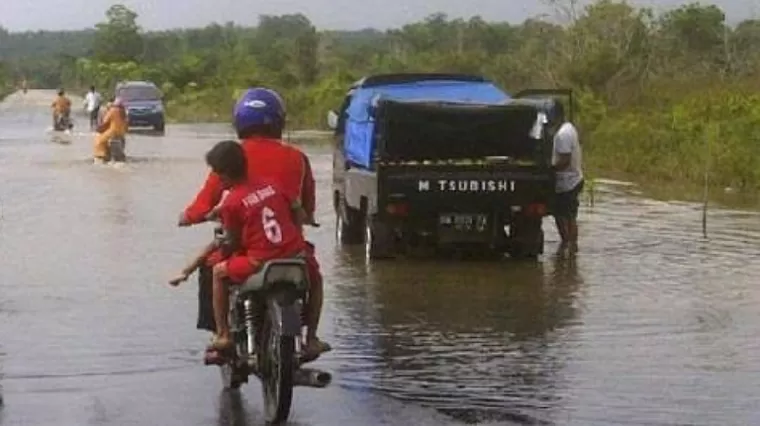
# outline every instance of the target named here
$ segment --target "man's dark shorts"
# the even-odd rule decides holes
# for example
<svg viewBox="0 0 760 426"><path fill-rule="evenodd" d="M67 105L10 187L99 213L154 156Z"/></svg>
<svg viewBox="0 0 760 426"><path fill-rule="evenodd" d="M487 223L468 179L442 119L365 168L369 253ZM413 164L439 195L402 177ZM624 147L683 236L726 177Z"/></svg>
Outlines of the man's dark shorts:
<svg viewBox="0 0 760 426"><path fill-rule="evenodd" d="M578 214L579 206L579 195L583 189L584 183L582 179L574 188L569 191L555 194L555 202L553 215L557 218L570 219L576 219Z"/></svg>
<svg viewBox="0 0 760 426"><path fill-rule="evenodd" d="M198 282L199 286L198 299L198 306L197 329L215 332L216 328L213 312L213 290L212 267L204 264L198 269Z"/></svg>
<svg viewBox="0 0 760 426"><path fill-rule="evenodd" d="M100 107L96 107L93 111L90 112L90 123L92 127L96 127L98 124L98 122Z"/></svg>

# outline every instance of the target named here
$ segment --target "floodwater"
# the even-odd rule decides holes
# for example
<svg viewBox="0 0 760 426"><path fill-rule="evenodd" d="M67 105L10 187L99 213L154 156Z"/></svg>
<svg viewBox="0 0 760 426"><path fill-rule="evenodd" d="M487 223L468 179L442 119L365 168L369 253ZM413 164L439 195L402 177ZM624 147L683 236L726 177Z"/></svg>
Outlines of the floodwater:
<svg viewBox="0 0 760 426"><path fill-rule="evenodd" d="M547 254L537 262L487 262L414 260L366 264L361 247L341 248L335 244L330 198L331 162L328 148L306 144L319 184L319 228L307 231L316 245L327 285L321 335L336 348L314 364L334 373L334 383L324 390L297 388L291 425L454 425L458 424L635 425L760 425L760 215L716 208L709 216L710 239L702 239L699 205L649 200L628 185L605 181L596 185L596 204L580 212L581 252L572 260L551 256L558 243L551 221L546 220ZM218 370L201 364L201 352L208 335L195 330L196 286L194 279L175 290L164 283L211 237L209 227L179 229L175 219L204 178L203 153L227 133L225 126L169 125L166 137L135 135L128 138L128 165L118 168L88 164L92 136L81 128L87 121L78 115L74 136L52 143L47 105L52 93L31 91L26 97L16 94L0 105L0 395L0 425L262 425L260 388L254 379L237 394L222 392Z"/></svg>

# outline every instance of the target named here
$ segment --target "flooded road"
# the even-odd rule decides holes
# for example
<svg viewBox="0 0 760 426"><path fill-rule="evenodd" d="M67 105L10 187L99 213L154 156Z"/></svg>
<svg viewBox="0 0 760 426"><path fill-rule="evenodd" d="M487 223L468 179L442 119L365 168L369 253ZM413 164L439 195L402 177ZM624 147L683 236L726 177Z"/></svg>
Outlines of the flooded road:
<svg viewBox="0 0 760 426"><path fill-rule="evenodd" d="M581 210L581 252L574 261L545 255L538 263L401 261L366 265L361 247L341 249L334 242L330 202L331 160L327 148L306 144L318 181L319 229L309 230L325 275L326 297L321 334L336 348L314 365L334 372L334 384L325 390L297 389L291 425L433 425L466 424L629 425L760 425L760 418L760 220L757 214L714 209L710 217L710 240L701 239L699 205L654 201L635 193L635 188L613 183L597 184L596 205ZM130 162L121 169L88 164L92 136L83 131L84 117L76 117L75 135L66 143L51 143L47 99L32 91L28 98L12 97L0 106L0 390L5 404L0 410L0 425L261 425L261 395L254 379L238 395L222 392L218 371L200 362L207 335L195 329L196 301L195 277L177 290L164 284L210 237L210 227L176 228L175 219L204 178L203 153L222 137L229 136L226 125L169 125L166 137L130 135L127 146ZM547 219L547 254L557 247L557 235Z"/></svg>

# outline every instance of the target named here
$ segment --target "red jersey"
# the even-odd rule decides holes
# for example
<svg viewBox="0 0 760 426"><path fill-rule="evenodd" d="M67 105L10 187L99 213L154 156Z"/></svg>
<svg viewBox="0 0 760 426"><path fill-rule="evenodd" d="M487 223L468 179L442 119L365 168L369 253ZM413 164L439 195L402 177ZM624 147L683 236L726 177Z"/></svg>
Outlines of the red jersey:
<svg viewBox="0 0 760 426"><path fill-rule="evenodd" d="M312 218L315 210L315 184L310 164L306 155L297 148L275 139L257 138L243 140L241 143L247 159L249 179L270 181L275 184L292 199L300 201L308 216ZM217 174L210 172L202 188L193 201L185 210L185 216L190 223L199 223L220 200L224 189Z"/></svg>
<svg viewBox="0 0 760 426"><path fill-rule="evenodd" d="M292 208L296 201L286 192L280 190L273 184L258 180L246 184L238 185L231 189L220 209L220 217L225 228L231 230L240 236L240 247L238 252L258 261L265 261L277 258L292 256L298 252L306 249L306 244L300 228L295 222Z"/></svg>

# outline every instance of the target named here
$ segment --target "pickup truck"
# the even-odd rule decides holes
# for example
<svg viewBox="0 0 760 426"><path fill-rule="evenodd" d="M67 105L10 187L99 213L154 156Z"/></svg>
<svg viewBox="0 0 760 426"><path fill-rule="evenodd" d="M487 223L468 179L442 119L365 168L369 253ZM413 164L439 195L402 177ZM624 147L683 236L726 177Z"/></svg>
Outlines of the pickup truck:
<svg viewBox="0 0 760 426"><path fill-rule="evenodd" d="M555 177L551 168L552 136L545 128L557 95L573 95L567 90L529 90L510 96L484 77L458 74L389 74L366 77L351 86L339 110L328 112L328 124L334 131L333 170L333 199L338 240L344 244L364 244L369 259L392 258L418 246L434 246L438 248L470 248L477 252L503 254L521 258L534 258L543 253L544 239L542 228L543 217L550 213Z"/></svg>

